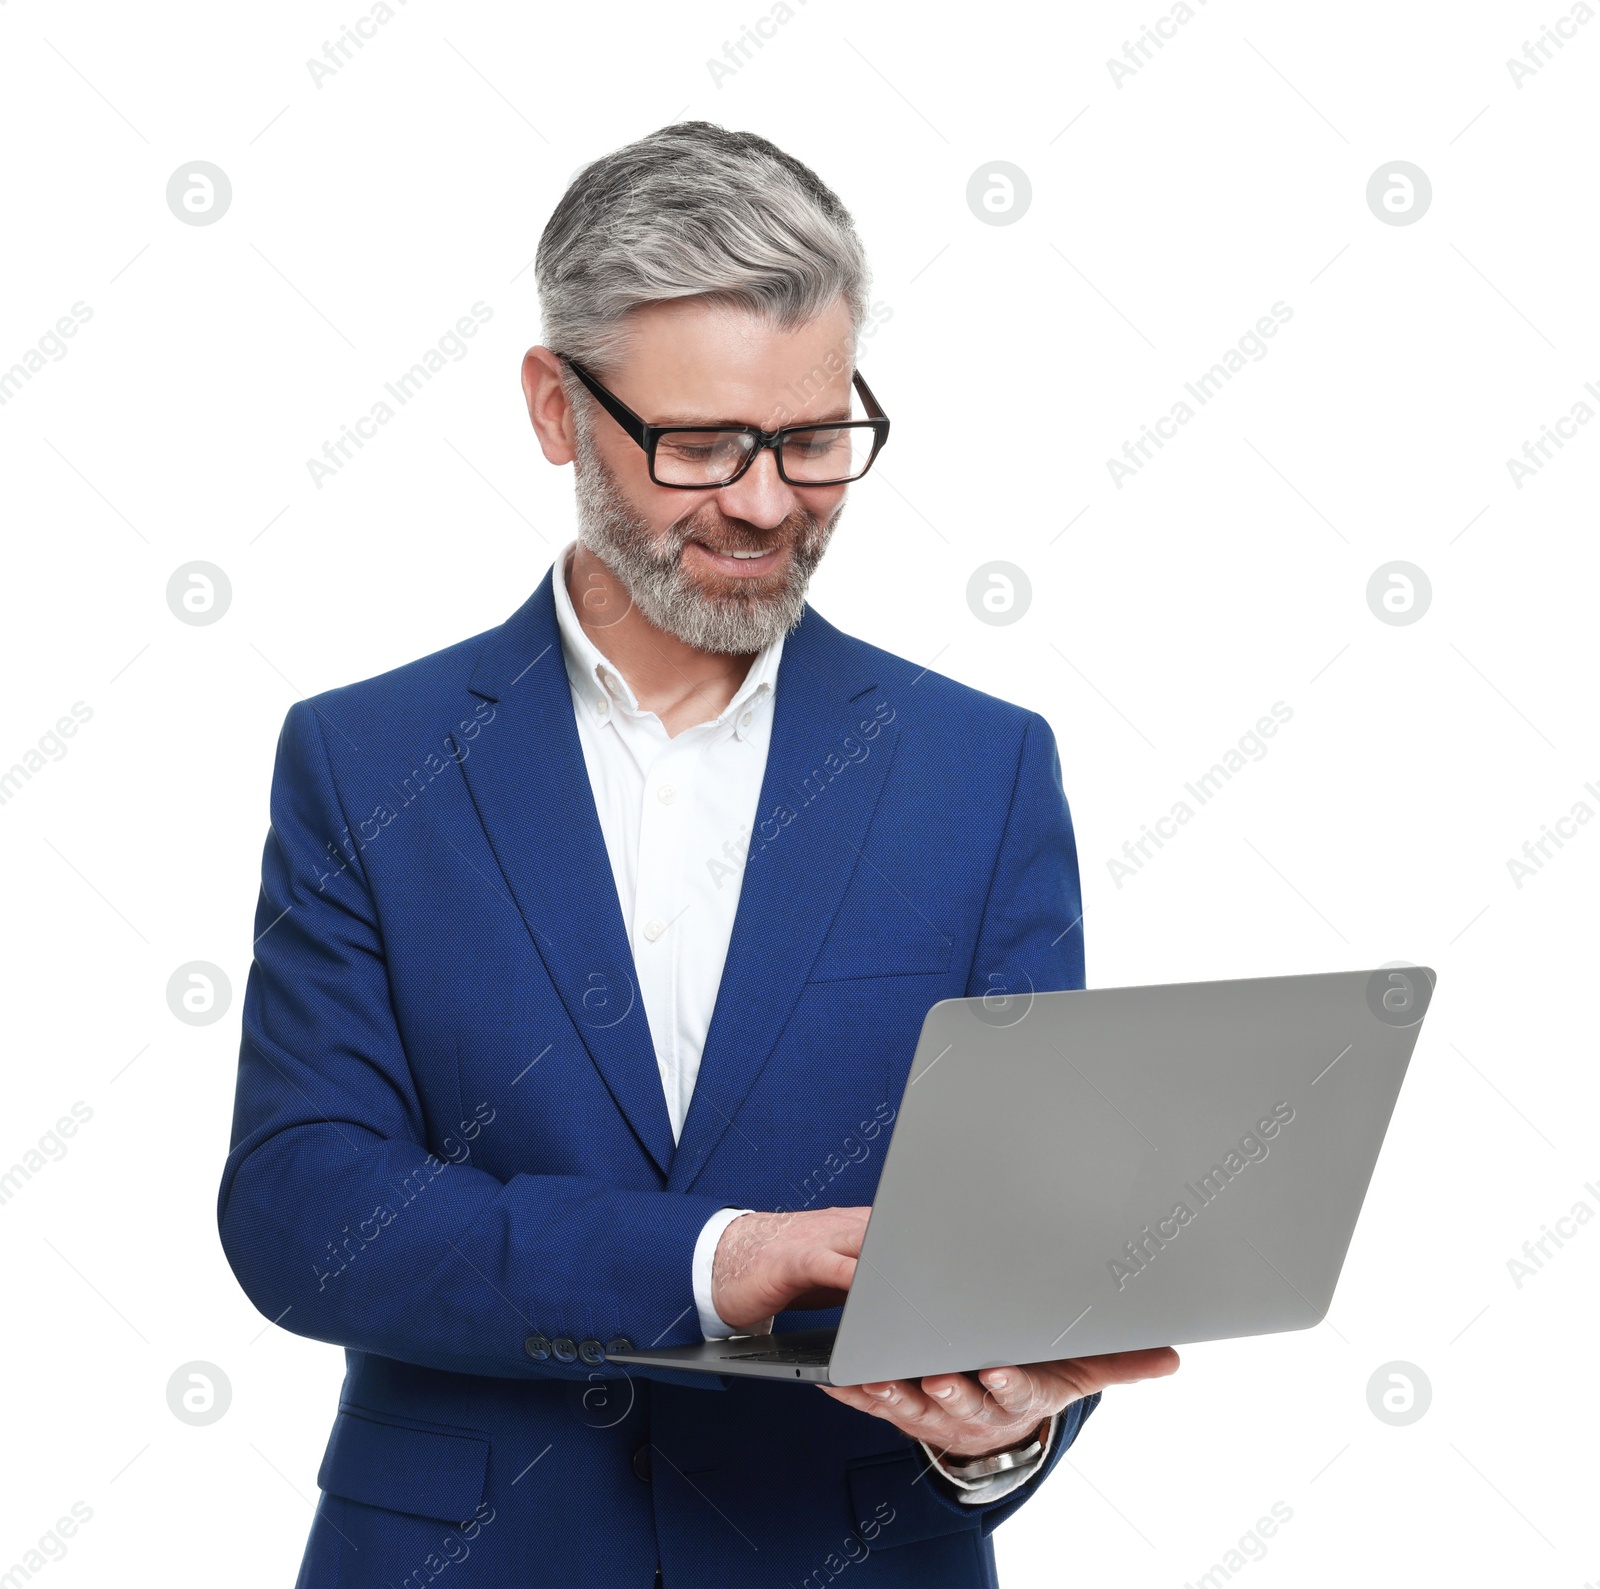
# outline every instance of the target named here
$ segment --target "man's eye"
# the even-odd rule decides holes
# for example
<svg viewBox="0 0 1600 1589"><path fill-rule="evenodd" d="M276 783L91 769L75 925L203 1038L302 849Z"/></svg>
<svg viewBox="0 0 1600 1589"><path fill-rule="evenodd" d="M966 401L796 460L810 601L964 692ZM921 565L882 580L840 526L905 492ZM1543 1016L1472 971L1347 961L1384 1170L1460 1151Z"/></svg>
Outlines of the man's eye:
<svg viewBox="0 0 1600 1589"><path fill-rule="evenodd" d="M685 436L665 438L660 445L662 451L685 461L702 461L708 458L737 456L745 450L746 438L737 432L725 435L693 437Z"/></svg>

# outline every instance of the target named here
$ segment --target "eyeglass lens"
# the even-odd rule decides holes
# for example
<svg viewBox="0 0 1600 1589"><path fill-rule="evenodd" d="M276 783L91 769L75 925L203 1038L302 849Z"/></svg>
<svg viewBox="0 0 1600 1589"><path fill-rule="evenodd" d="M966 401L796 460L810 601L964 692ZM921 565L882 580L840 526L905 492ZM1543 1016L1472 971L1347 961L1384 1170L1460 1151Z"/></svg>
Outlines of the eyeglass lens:
<svg viewBox="0 0 1600 1589"><path fill-rule="evenodd" d="M754 444L752 436L740 431L709 430L670 432L658 439L655 462L656 477L664 483L689 485L716 483L738 472ZM853 479L863 472L872 453L875 436L871 427L843 427L799 432L780 441L782 469L791 481L821 483Z"/></svg>

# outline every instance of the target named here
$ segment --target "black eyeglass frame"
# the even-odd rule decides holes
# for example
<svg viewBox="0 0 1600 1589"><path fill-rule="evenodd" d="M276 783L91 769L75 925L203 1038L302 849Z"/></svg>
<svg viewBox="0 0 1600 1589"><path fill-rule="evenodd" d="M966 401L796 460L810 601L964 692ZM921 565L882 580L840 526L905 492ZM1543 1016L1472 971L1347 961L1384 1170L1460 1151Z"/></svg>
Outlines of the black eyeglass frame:
<svg viewBox="0 0 1600 1589"><path fill-rule="evenodd" d="M556 356L566 362L604 409L646 454L651 482L668 489L711 490L733 484L747 472L764 448L772 447L780 479L795 487L823 487L854 482L865 476L888 439L891 423L858 369L853 373L853 383L870 418L788 426L771 432L752 426L726 425L651 425L641 418L570 356L557 352ZM656 475L656 449L659 438L672 433L704 433L712 430L745 434L755 441L736 473L721 481L696 484L663 481ZM785 472L780 442L790 437L813 431L870 428L874 433L874 446L859 474L828 481L795 481Z"/></svg>

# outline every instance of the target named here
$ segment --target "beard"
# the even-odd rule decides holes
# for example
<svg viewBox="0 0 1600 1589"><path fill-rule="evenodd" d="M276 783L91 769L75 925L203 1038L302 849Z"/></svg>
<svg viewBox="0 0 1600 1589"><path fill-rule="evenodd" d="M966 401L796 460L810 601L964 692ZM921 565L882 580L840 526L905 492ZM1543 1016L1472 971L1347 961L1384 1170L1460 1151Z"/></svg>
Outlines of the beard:
<svg viewBox="0 0 1600 1589"><path fill-rule="evenodd" d="M799 508L771 532L759 532L743 521L726 519L713 500L658 532L630 505L618 480L594 448L585 423L577 425L575 479L579 542L604 563L627 592L632 604L651 625L702 651L734 655L756 654L794 630L803 616L806 590L844 510L844 499L826 521ZM685 565L682 553L690 540L699 540L721 551L756 551L787 543L790 551L781 568L768 575L737 577L708 572L704 584Z"/></svg>

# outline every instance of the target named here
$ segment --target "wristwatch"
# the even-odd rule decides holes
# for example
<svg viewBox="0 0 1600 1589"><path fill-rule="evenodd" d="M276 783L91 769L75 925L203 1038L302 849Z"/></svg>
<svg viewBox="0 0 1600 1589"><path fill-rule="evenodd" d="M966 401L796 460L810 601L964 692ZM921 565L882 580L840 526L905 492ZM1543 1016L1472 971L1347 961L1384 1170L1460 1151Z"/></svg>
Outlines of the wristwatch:
<svg viewBox="0 0 1600 1589"><path fill-rule="evenodd" d="M995 1475L1029 1464L1041 1455L1052 1419L1045 1417L1027 1444L1006 1449L992 1455L963 1458L931 1452L935 1468L960 1488L973 1488Z"/></svg>

